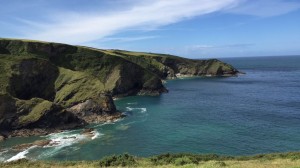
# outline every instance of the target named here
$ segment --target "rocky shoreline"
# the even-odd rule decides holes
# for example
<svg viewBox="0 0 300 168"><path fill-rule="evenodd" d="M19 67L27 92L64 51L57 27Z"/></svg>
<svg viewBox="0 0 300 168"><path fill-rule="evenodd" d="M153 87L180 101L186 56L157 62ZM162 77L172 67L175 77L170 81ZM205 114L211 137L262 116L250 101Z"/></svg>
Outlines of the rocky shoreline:
<svg viewBox="0 0 300 168"><path fill-rule="evenodd" d="M0 142L3 141L8 138L15 137L20 137L39 136L43 136L54 133L59 133L68 130L83 128L88 125L86 124L80 126L76 124L72 125L68 125L63 128L35 128L31 129L25 128L14 130L9 131L5 132L2 131L0 135ZM83 120L88 121L88 123L96 123L115 122L120 119L124 118L125 116L124 114L120 112L117 112L111 115L100 115L92 114L94 115L85 116Z"/></svg>
<svg viewBox="0 0 300 168"><path fill-rule="evenodd" d="M23 153L34 148L44 148L55 147L64 145L64 142L79 143L85 143L98 137L99 133L93 128L85 128L78 134L80 135L65 135L65 137L62 133L62 137L58 138L50 138L51 136L45 139L39 140L29 143L24 143L12 146L9 150L20 153L12 157L5 161L6 162L10 162L18 160L23 158L22 152ZM45 135L50 134L48 133L53 133L53 131L48 132L44 130L34 130L36 131L42 134L45 133ZM26 136L28 135L28 132L32 132L33 130L24 130L22 131L27 131ZM55 133L64 132L61 130L56 130ZM0 147L0 152L4 152L7 150L5 149L1 149Z"/></svg>

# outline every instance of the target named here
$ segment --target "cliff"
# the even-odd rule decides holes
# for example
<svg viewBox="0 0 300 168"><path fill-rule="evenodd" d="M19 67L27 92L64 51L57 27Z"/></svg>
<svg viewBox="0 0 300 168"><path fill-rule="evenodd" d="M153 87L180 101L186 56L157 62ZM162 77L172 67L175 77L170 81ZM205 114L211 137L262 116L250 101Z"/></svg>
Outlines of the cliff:
<svg viewBox="0 0 300 168"><path fill-rule="evenodd" d="M82 126L92 122L99 122L120 117L122 115L117 111L111 96L146 95L158 95L168 90L162 84L162 79L170 79L183 76L233 76L239 72L231 66L216 59L208 60L193 60L169 55L123 51L117 50L103 50L85 47L62 44L23 40L0 39L0 132L5 135L24 136L20 131L27 135L31 135L37 133L46 133L61 129L67 129ZM37 132L36 129L42 129Z"/></svg>
<svg viewBox="0 0 300 168"><path fill-rule="evenodd" d="M137 64L144 68L149 70L157 75L162 79L173 79L179 77L203 76L235 76L240 72L232 66L216 59L201 60L195 59L189 59L176 56L169 55L163 54L145 53L125 51L119 50L107 50L106 53L115 54L113 55L119 56Z"/></svg>

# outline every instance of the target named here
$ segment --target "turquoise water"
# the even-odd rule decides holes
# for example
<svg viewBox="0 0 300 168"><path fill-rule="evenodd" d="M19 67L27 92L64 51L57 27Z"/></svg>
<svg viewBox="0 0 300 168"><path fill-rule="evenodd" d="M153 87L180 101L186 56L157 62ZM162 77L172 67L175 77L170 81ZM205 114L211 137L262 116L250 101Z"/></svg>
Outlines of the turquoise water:
<svg viewBox="0 0 300 168"><path fill-rule="evenodd" d="M240 70L248 74L237 77L225 78L195 78L171 80L167 81L166 85L170 92L157 97L143 96L138 96L123 98L116 101L117 108L127 114L126 118L114 123L107 123L89 126L97 129L96 135L92 139L80 135L80 130L73 131L41 137L19 138L14 138L1 143L0 161L8 160L13 157L18 158L26 157L30 159L55 160L95 160L107 155L127 152L139 156L147 156L169 152L215 153L219 154L238 155L292 151L300 151L300 57L261 57L259 58L228 58L222 60L231 64ZM18 143L33 141L37 139L51 139L58 143L54 146L41 148L36 147L23 151L14 151L9 148Z"/></svg>

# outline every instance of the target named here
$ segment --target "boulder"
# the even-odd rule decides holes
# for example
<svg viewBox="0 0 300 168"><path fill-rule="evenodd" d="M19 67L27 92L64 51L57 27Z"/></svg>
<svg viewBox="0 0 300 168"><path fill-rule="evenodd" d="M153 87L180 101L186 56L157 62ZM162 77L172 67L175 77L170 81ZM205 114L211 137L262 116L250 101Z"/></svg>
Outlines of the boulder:
<svg viewBox="0 0 300 168"><path fill-rule="evenodd" d="M0 136L0 142L4 141L5 139L5 137L1 135Z"/></svg>

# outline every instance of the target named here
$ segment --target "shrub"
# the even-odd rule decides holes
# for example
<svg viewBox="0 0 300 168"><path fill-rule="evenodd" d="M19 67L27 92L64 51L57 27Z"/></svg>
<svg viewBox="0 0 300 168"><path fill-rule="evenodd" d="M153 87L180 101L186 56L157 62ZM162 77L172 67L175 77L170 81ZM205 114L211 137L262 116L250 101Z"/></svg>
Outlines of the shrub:
<svg viewBox="0 0 300 168"><path fill-rule="evenodd" d="M104 167L119 166L125 167L126 166L136 166L137 164L136 158L134 156L127 154L124 154L120 155L114 155L105 157L100 160L100 167Z"/></svg>
<svg viewBox="0 0 300 168"><path fill-rule="evenodd" d="M172 154L166 153L168 154L164 154L156 156L150 158L150 161L155 165L164 165L173 164L177 165L194 164L198 164L199 161L198 160L197 155L187 154Z"/></svg>

